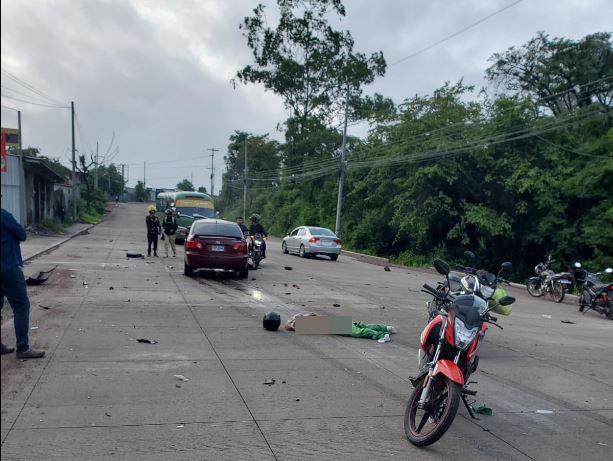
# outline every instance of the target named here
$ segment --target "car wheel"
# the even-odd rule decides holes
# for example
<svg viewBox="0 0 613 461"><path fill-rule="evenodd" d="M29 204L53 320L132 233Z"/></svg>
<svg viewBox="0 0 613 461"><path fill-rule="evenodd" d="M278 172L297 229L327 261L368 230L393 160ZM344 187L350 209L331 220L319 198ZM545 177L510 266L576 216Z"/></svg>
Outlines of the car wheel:
<svg viewBox="0 0 613 461"><path fill-rule="evenodd" d="M336 254L332 254L331 256L330 254L330 258L332 261L336 261L338 259L338 255Z"/></svg>
<svg viewBox="0 0 613 461"><path fill-rule="evenodd" d="M283 254L288 254L289 252L286 245L286 242L283 242L282 245L282 250Z"/></svg>
<svg viewBox="0 0 613 461"><path fill-rule="evenodd" d="M194 273L192 268L185 262L184 263L184 275L189 277L193 277Z"/></svg>
<svg viewBox="0 0 613 461"><path fill-rule="evenodd" d="M302 258L306 258L307 255L306 254L305 250L304 245L301 245L299 251L299 256Z"/></svg>
<svg viewBox="0 0 613 461"><path fill-rule="evenodd" d="M250 269L246 268L240 271L239 272L239 277L243 279L244 279L248 278L248 274L249 270Z"/></svg>

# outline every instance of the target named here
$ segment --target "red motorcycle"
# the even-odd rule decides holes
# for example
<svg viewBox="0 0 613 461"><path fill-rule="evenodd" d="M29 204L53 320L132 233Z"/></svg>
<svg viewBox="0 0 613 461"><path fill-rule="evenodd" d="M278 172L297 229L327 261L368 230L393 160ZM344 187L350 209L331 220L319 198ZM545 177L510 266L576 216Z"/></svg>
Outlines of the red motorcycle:
<svg viewBox="0 0 613 461"><path fill-rule="evenodd" d="M462 281L463 293L453 297L448 291L442 292L426 284L423 291L435 297L440 308L439 312L427 325L421 334L419 354L420 367L418 376L410 378L414 388L407 404L404 419L405 435L411 443L417 446L426 446L435 442L443 436L453 422L461 399L472 418L476 418L466 399L466 395L475 396L477 391L468 389L470 375L476 371L479 359L479 346L488 328L488 323L503 329L496 323L497 319L489 312L498 305L507 306L516 301L513 297L505 296L495 303L480 296L479 278L469 275ZM438 258L433 264L438 272L448 278L450 270L449 265Z"/></svg>

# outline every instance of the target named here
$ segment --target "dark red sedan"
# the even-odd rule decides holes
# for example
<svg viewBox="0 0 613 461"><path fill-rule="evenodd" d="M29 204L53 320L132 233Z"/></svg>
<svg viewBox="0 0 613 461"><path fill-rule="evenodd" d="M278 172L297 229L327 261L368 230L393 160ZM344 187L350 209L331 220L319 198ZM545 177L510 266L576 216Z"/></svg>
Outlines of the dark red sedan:
<svg viewBox="0 0 613 461"><path fill-rule="evenodd" d="M233 271L238 273L241 278L248 278L248 250L246 242L239 226L235 222L213 219L196 220L192 225L184 245L185 254L184 263L184 275L193 276L195 271L200 269Z"/></svg>

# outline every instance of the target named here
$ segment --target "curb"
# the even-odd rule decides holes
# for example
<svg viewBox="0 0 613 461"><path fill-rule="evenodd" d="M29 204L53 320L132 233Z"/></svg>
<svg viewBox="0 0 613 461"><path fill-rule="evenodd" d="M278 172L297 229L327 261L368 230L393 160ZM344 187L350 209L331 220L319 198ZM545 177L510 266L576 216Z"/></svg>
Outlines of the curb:
<svg viewBox="0 0 613 461"><path fill-rule="evenodd" d="M349 251L345 250L341 250L341 254L352 257L361 261L376 265L390 265L390 260L387 258L380 257Z"/></svg>
<svg viewBox="0 0 613 461"><path fill-rule="evenodd" d="M83 235L89 232L89 230L95 226L95 224L90 224L89 226L83 229L68 236L60 241L53 244L43 249L38 252L23 259L24 263L36 258L41 255L48 252L52 251L56 249L63 244L74 238L78 236Z"/></svg>

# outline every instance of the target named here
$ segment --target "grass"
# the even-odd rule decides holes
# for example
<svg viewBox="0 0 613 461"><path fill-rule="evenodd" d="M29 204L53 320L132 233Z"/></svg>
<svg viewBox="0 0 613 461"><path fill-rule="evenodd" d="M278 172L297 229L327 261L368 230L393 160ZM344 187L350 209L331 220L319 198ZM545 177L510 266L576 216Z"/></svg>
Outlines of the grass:
<svg viewBox="0 0 613 461"><path fill-rule="evenodd" d="M55 233L62 233L66 228L70 226L70 222L64 221L55 218L53 219L46 219L42 221L36 226L38 230Z"/></svg>

